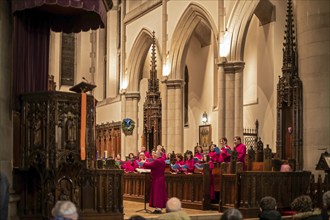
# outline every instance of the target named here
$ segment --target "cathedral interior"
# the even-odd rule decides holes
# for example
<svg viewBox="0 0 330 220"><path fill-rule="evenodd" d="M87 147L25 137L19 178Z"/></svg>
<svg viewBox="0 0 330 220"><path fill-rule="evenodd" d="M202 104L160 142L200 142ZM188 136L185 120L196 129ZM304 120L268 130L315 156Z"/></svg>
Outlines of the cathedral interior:
<svg viewBox="0 0 330 220"><path fill-rule="evenodd" d="M199 210L216 210L219 214L232 207L239 209L245 217L256 217L259 209L258 202L262 196L270 195L276 198L279 210L286 214L293 199L302 194L310 194L316 206L320 206L322 193L330 189L330 38L330 2L326 0L303 1L297 0L60 0L2 0L0 4L0 126L0 182L7 180L9 199L8 219L48 219L57 200L71 200L77 206L81 219L123 219L125 214L124 200L143 203L149 187L149 178L136 172L124 172L116 163L117 154L124 162L132 152L136 157L142 146L149 152L161 144L171 163L176 153L194 152L199 145L207 153L212 145L220 145L220 139L227 137L229 146L234 147L234 138L240 136L247 149L244 163L238 162L233 152L231 162L215 163L212 175L171 175L169 166L165 174L168 197L179 197L184 208ZM211 200L208 186L213 176L217 201ZM279 172L282 164L289 164L293 172Z"/></svg>

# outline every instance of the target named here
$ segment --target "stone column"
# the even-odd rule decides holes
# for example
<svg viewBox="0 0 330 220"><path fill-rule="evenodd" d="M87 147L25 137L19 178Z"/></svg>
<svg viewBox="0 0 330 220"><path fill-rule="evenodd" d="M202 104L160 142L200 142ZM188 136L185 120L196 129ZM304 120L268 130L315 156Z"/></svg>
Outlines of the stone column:
<svg viewBox="0 0 330 220"><path fill-rule="evenodd" d="M242 74L244 66L244 63L240 62L236 62L234 67L235 69L235 104L234 129L234 136L240 136L242 139L243 133L243 78Z"/></svg>
<svg viewBox="0 0 330 220"><path fill-rule="evenodd" d="M218 64L218 105L218 137L219 139L223 137L225 137L226 133L225 134L226 129L225 124L226 123L225 116L225 110L226 106L225 97L225 70L224 72L225 59L224 61L220 61Z"/></svg>
<svg viewBox="0 0 330 220"><path fill-rule="evenodd" d="M183 152L183 102L182 104L183 98L183 93L182 88L183 84L183 80L167 80L166 83L168 92L167 101L167 111L168 115L167 119L167 144L168 142L167 148L167 152L175 151L176 152Z"/></svg>
<svg viewBox="0 0 330 220"><path fill-rule="evenodd" d="M135 123L135 127L133 131L132 135L125 135L125 133L123 137L124 141L124 146L121 148L125 151L121 151L125 153L126 154L121 156L125 156L131 153L132 153L136 154L138 150L138 139L139 141L138 133L138 129L137 127L139 123L138 118L138 102L140 98L140 93L138 92L127 92L124 94L125 98L125 102L124 100L125 105L125 109L124 111L123 118L128 118L132 119Z"/></svg>
<svg viewBox="0 0 330 220"><path fill-rule="evenodd" d="M330 86L329 64L330 56L330 52L329 47L330 41L329 37L330 29L329 19L330 15L330 1L317 0L311 1L295 1L293 7L296 12L295 28L297 29L298 72L303 85L303 134L304 170L315 170L315 161L318 161L320 154L326 150L330 153L330 138L329 134L330 126L329 120L330 110L330 100L329 96ZM320 151L319 149L325 149Z"/></svg>
<svg viewBox="0 0 330 220"><path fill-rule="evenodd" d="M244 66L244 62L227 62L223 63L225 74L225 116L225 135L228 140L232 140L234 136L242 136L243 132L243 82L242 71Z"/></svg>

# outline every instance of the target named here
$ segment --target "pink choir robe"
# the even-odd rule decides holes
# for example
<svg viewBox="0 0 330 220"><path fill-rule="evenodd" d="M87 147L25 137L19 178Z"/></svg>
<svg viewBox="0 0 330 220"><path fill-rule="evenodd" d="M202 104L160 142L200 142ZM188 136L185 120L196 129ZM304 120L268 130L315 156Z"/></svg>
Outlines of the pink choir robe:
<svg viewBox="0 0 330 220"><path fill-rule="evenodd" d="M243 163L243 169L246 170L245 166L245 162L246 146L242 143L241 143L235 147L236 150L238 154L238 158L237 159L238 161Z"/></svg>
<svg viewBox="0 0 330 220"><path fill-rule="evenodd" d="M136 160L128 160L127 162L126 160L122 166L122 170L123 168L125 172L134 172L137 167L138 167L135 161Z"/></svg>
<svg viewBox="0 0 330 220"><path fill-rule="evenodd" d="M158 158L150 162L146 162L143 164L143 168L150 169L151 169L151 185L150 194L149 205L150 207L161 208L165 208L168 197L167 195L165 177L165 169L166 165L164 160L162 158Z"/></svg>
<svg viewBox="0 0 330 220"><path fill-rule="evenodd" d="M182 172L182 168L180 166L184 165L185 163L185 161L183 160L178 160L180 161L176 161L175 164L177 164L179 167L177 170L173 170L176 172Z"/></svg>
<svg viewBox="0 0 330 220"><path fill-rule="evenodd" d="M202 161L203 157L203 153L196 152L194 156L194 157L198 158L199 161Z"/></svg>
<svg viewBox="0 0 330 220"><path fill-rule="evenodd" d="M144 153L146 158L151 158L151 156L149 152L147 151L140 151Z"/></svg>
<svg viewBox="0 0 330 220"><path fill-rule="evenodd" d="M194 165L194 159L192 158L188 160L186 160L185 164L186 164L188 168L187 169L185 172L186 173L193 173L194 171L195 166Z"/></svg>
<svg viewBox="0 0 330 220"><path fill-rule="evenodd" d="M219 159L220 164L222 162L230 162L230 155L227 150L228 148L231 152L231 148L227 145L221 148L221 153Z"/></svg>
<svg viewBox="0 0 330 220"><path fill-rule="evenodd" d="M209 154L209 156L212 162L218 162L219 160L219 155L215 153L217 152L213 151L210 151Z"/></svg>

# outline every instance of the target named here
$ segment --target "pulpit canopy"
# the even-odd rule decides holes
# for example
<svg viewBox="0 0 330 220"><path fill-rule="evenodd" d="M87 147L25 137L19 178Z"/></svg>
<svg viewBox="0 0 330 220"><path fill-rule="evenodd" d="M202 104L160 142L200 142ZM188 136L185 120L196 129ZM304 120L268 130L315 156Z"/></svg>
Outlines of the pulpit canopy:
<svg viewBox="0 0 330 220"><path fill-rule="evenodd" d="M112 0L12 0L12 13L32 13L34 16L39 15L41 19L48 19L50 24L50 28L55 32L76 33L82 31L95 30L99 28L104 28L106 24L106 15L107 11L111 9L113 5Z"/></svg>

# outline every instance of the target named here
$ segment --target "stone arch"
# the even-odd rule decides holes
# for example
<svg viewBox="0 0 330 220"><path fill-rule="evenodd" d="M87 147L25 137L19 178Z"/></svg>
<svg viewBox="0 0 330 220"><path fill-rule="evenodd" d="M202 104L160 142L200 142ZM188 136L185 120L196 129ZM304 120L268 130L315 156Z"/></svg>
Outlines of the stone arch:
<svg viewBox="0 0 330 220"><path fill-rule="evenodd" d="M145 28L143 28L138 35L134 43L127 61L127 70L129 79L129 83L127 89L127 91L139 91L139 83L142 77L143 67L144 67L144 63L153 40L152 41L153 36L152 31L148 30ZM156 38L156 47L159 55L161 54L159 50L159 44ZM157 58L158 63L161 63L161 57Z"/></svg>
<svg viewBox="0 0 330 220"><path fill-rule="evenodd" d="M256 14L259 20L263 24L272 21L273 12L274 8L271 2L267 0L263 1L257 1L243 0L245 1L239 0L241 1L236 1L233 11L228 20L228 23L225 29L230 32L232 37L230 49L230 53L227 57L228 61L243 61L244 50L246 37L253 14Z"/></svg>
<svg viewBox="0 0 330 220"><path fill-rule="evenodd" d="M202 29L210 32L210 36L216 41L213 44L215 56L216 58L218 55L218 47L217 30L216 26L213 21L211 15L201 6L195 3L191 3L187 7L179 21L173 33L172 41L171 45L170 54L170 58L171 72L169 76L170 79L183 79L183 77L185 66L185 58L187 53L189 42L191 38L193 33L200 31L197 29ZM198 28L201 24L202 28Z"/></svg>

